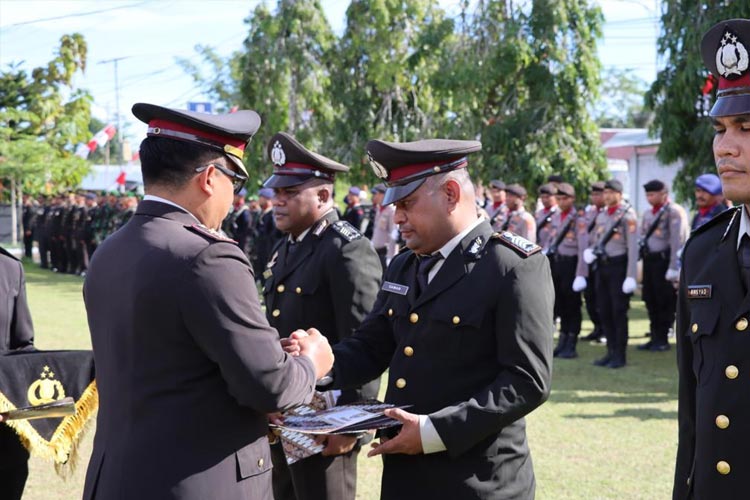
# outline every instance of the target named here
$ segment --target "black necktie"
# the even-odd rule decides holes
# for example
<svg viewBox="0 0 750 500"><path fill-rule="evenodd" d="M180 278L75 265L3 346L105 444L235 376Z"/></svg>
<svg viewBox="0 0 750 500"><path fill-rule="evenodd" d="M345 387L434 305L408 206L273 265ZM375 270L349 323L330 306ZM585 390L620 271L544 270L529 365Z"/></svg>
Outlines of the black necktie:
<svg viewBox="0 0 750 500"><path fill-rule="evenodd" d="M299 242L295 240L287 240L287 244L286 261L290 260L293 256L297 249L299 245Z"/></svg>
<svg viewBox="0 0 750 500"><path fill-rule="evenodd" d="M742 236L740 246L738 252L738 258L741 272L746 292L750 290L750 237L747 233Z"/></svg>
<svg viewBox="0 0 750 500"><path fill-rule="evenodd" d="M418 283L417 296L426 289L428 282L428 274L437 262L443 258L441 252L436 253L428 256L420 256L417 268L417 285Z"/></svg>

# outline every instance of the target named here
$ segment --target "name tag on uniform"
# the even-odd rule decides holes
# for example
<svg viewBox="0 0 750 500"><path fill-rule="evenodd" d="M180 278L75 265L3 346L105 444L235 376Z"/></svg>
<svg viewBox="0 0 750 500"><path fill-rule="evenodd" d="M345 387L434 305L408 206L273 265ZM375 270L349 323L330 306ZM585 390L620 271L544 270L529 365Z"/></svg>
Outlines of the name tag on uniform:
<svg viewBox="0 0 750 500"><path fill-rule="evenodd" d="M712 285L695 285L691 286L688 286L687 295L689 299L706 299L711 298L712 294Z"/></svg>
<svg viewBox="0 0 750 500"><path fill-rule="evenodd" d="M409 287L405 285L384 281L381 289L388 292L395 293L401 295L405 295L408 293Z"/></svg>

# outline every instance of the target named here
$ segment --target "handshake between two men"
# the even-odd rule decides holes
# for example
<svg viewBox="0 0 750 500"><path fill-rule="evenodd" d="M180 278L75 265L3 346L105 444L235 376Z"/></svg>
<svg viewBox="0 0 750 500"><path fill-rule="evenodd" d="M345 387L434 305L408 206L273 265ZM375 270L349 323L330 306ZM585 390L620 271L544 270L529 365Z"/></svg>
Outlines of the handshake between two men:
<svg viewBox="0 0 750 500"><path fill-rule="evenodd" d="M306 331L300 329L295 331L287 338L281 339L281 344L284 351L292 356L307 356L314 362L317 380L321 379L330 373L333 366L334 356L330 345L324 335L314 328L310 328ZM368 457L384 454L390 454L394 453L411 455L423 453L420 429L419 416L398 408L386 409L384 414L401 422L402 428L398 435L392 438L382 437L380 443L371 443L373 449L368 452Z"/></svg>

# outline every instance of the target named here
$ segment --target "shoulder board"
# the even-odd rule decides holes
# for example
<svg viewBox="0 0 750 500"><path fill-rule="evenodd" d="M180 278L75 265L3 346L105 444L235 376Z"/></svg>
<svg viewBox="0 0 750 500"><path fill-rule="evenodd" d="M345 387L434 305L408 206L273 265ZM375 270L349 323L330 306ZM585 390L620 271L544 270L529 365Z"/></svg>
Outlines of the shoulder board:
<svg viewBox="0 0 750 500"><path fill-rule="evenodd" d="M211 229L201 224L194 224L192 225L186 225L185 227L190 230L201 235L209 238L216 241L220 241L233 243L237 244L237 241L230 238L221 232Z"/></svg>
<svg viewBox="0 0 750 500"><path fill-rule="evenodd" d="M540 246L514 233L507 231L505 231L501 233L496 232L492 234L492 239L496 239L506 246L510 248L525 257L530 256L543 250Z"/></svg>
<svg viewBox="0 0 750 500"><path fill-rule="evenodd" d="M353 226L348 222L343 220L339 220L331 224L332 229L340 235L349 242L359 239L363 237L361 233Z"/></svg>
<svg viewBox="0 0 750 500"><path fill-rule="evenodd" d="M728 221L722 239L727 235L735 218L740 215L740 210L742 209L742 205L738 205L740 206L728 209L720 213L698 228L691 232L691 237L701 233L715 226Z"/></svg>
<svg viewBox="0 0 750 500"><path fill-rule="evenodd" d="M1 246L0 247L0 254L6 255L7 256L13 259L18 261L19 259L15 255L11 254L8 250Z"/></svg>

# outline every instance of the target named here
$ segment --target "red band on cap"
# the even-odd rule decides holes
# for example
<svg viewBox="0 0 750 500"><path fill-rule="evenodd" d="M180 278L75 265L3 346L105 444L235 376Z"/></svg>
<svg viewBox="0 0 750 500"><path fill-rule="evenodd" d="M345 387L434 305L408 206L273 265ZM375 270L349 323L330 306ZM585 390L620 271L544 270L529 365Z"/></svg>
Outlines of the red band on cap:
<svg viewBox="0 0 750 500"><path fill-rule="evenodd" d="M741 77L735 80L730 80L723 77L719 77L719 90L723 90L732 89L738 87L750 87L750 72L745 74Z"/></svg>
<svg viewBox="0 0 750 500"><path fill-rule="evenodd" d="M287 162L280 166L277 165L276 168L287 169L285 168L304 169L310 170L312 171L317 170L321 170L323 169L306 164L290 162Z"/></svg>
<svg viewBox="0 0 750 500"><path fill-rule="evenodd" d="M388 179L389 182L396 182L402 179L406 178L424 171L430 170L436 167L441 167L455 162L455 159L450 161L439 163L431 162L418 164L406 165L394 168L390 170L390 175ZM466 160L460 164L456 165L456 169L466 165Z"/></svg>
<svg viewBox="0 0 750 500"><path fill-rule="evenodd" d="M240 139L213 133L189 127L185 125L172 122L160 119L154 119L149 122L149 127L152 128L178 132L186 134L190 134L202 139L215 142L221 145L229 145L239 149L244 152L246 146L246 142Z"/></svg>

